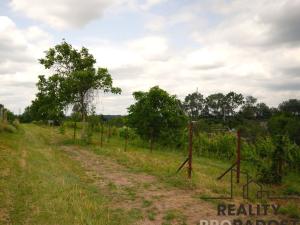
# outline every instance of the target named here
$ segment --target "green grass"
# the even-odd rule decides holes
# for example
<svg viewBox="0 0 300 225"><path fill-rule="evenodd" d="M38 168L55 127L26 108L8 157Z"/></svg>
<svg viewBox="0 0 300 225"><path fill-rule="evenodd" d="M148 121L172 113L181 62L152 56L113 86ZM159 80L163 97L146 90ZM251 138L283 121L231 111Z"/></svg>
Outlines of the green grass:
<svg viewBox="0 0 300 225"><path fill-rule="evenodd" d="M134 141L129 142L128 147L126 152L124 152L124 140L115 136L111 138L109 143L105 142L102 148L99 145L99 135L95 134L93 138L93 144L86 147L97 154L106 156L115 160L119 163L129 168L131 172L138 173L142 172L156 176L160 181L171 187L176 187L184 189L200 189L201 193L198 198L210 196L229 196L230 178L229 174L221 181L217 181L216 178L231 166L231 162L219 160L214 158L200 157L193 157L193 175L191 180L187 179L187 172L184 168L180 173L176 174L176 170L186 157L186 150L181 151L177 150L156 149L152 152L139 141L138 142ZM276 186L265 186L269 190L275 191L280 195L293 195L300 196L300 183L299 174L295 173L290 173L284 178L283 183L280 187ZM248 202L242 199L242 185L235 185L234 187L235 199L239 199L242 202ZM251 175L254 170L251 164L242 162L242 169L246 171ZM258 203L260 202L254 197L257 190L250 190L250 201ZM286 211L290 211L293 216L295 209L288 206ZM246 176L241 176L241 184L246 183ZM211 200L212 204L218 204L220 200ZM226 202L226 200L221 200L222 202Z"/></svg>
<svg viewBox="0 0 300 225"><path fill-rule="evenodd" d="M25 125L22 130L14 134L0 133L0 162L1 160L0 169L0 211L2 220L0 224L52 224L101 224L105 225L110 224L131 224L139 217L137 212L131 212L127 213L126 210L115 210L108 207L111 201L109 197L103 195L91 182L86 176L83 169L75 162L67 157L64 153L59 150L59 146L55 144L58 141L63 141L63 137L54 130L33 125Z"/></svg>
<svg viewBox="0 0 300 225"><path fill-rule="evenodd" d="M129 144L126 152L124 152L124 140L116 136L112 137L109 142L104 142L102 149L99 144L100 138L99 133L94 134L92 145L87 145L78 140L72 141L72 130L67 127L65 135L60 134L58 128L52 128L33 125L21 125L20 129L14 133L0 132L0 219L0 223L17 224L25 223L30 224L90 224L121 225L132 224L143 217L141 209L113 209L113 196L106 194L94 185L93 180L89 179L77 161L70 159L61 149L61 145L79 145L84 149L109 158L127 167L131 173L146 173L154 176L167 188L196 189L201 192L194 198L201 198L201 196L229 195L229 187L228 176L221 181L215 180L221 173L230 166L231 162L203 157L194 157L193 164L193 175L191 180L188 179L186 168L176 175L176 170L186 157L186 150L165 151L165 149L156 149L151 153L142 142ZM300 185L299 174L289 174L285 179L281 188L283 193L291 195L300 195ZM164 224L171 224L175 220L185 225L185 217L178 211L169 211L164 216ZM153 207L152 202L148 199L144 199L141 206L147 212L146 217L150 220L155 220L158 212ZM291 216L296 216L300 207L288 205L282 209L282 213ZM135 188L124 188L127 199L134 201L137 197ZM109 183L108 187L115 195L119 194L115 183ZM211 201L212 205L217 204L219 201ZM76 136L80 138L80 131Z"/></svg>

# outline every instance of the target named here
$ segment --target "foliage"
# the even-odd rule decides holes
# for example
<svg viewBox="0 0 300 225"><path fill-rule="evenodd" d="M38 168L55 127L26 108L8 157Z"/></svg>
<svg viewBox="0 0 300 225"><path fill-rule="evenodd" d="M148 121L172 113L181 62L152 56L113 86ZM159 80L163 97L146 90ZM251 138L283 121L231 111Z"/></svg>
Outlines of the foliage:
<svg viewBox="0 0 300 225"><path fill-rule="evenodd" d="M183 111L179 100L174 96L169 95L167 92L161 89L157 86L150 88L149 92L135 92L133 95L136 101L136 103L130 106L128 110L129 113L128 118L128 122L130 126L136 128L138 133L142 138L153 141L166 142L172 142L172 140L176 139L181 136L182 129L186 124L186 118Z"/></svg>
<svg viewBox="0 0 300 225"><path fill-rule="evenodd" d="M283 102L278 106L280 107L278 107L281 112L289 113L296 116L300 116L300 100L296 99L290 99L288 100Z"/></svg>
<svg viewBox="0 0 300 225"><path fill-rule="evenodd" d="M75 49L63 39L63 42L48 50L45 57L39 60L42 65L47 69L50 69L55 73L48 78L43 75L39 76L39 82L37 83L38 93L36 94L36 98L32 103L32 105L25 110L24 117L26 121L39 120L56 120L60 121L64 115L63 110L70 106L77 108L76 112L80 112L83 120L85 120L92 107L91 106L93 100L98 91L109 92L116 94L120 94L122 89L112 86L112 80L111 76L106 68L94 68L96 61L93 56L89 53L88 49L83 47L79 50Z"/></svg>
<svg viewBox="0 0 300 225"><path fill-rule="evenodd" d="M183 107L188 116L193 120L197 119L203 114L203 110L205 105L205 100L203 97L203 95L197 92L195 92L186 96L185 99L183 103Z"/></svg>
<svg viewBox="0 0 300 225"><path fill-rule="evenodd" d="M268 129L272 136L281 135L287 135L291 140L299 145L300 143L300 120L299 118L295 116L291 116L284 114L279 114L277 115L272 117L268 122Z"/></svg>
<svg viewBox="0 0 300 225"><path fill-rule="evenodd" d="M123 138L126 138L127 135L127 138L132 140L138 137L137 136L137 135L135 130L129 127L123 126L125 127L120 128L119 131L119 136Z"/></svg>

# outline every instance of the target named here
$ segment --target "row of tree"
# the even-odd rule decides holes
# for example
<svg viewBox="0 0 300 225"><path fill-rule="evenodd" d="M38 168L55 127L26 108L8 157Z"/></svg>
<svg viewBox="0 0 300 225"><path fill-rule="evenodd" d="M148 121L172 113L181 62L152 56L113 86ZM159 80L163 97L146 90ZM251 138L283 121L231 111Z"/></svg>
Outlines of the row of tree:
<svg viewBox="0 0 300 225"><path fill-rule="evenodd" d="M205 97L197 91L186 96L182 103L175 95L171 95L157 86L155 86L147 92L134 92L133 95L137 102L128 108L128 125L136 129L140 136L153 142L159 140L167 142L171 140L176 140L188 120L194 120L205 119L217 123L221 123L225 124L231 128L238 126L244 120L260 121L269 119L273 116L283 112L292 117L298 118L300 115L300 100L295 99L291 99L280 104L278 108L270 108L264 103L258 103L256 98L249 96L244 97L241 93L230 92L226 94L218 93ZM111 76L106 68L95 68L96 60L93 55L89 53L88 49L83 47L79 50L75 49L64 40L61 43L46 51L45 57L38 61L53 74L49 76L40 75L37 84L38 92L35 99L29 107L27 107L21 118L21 122L42 121L52 120L60 123L66 116L66 110L73 110L72 118L77 121L86 121L86 117L94 111L93 100L99 91L108 92L116 94L121 94L121 89L113 86L113 81ZM281 119L273 120L274 126L279 129L272 130L288 130L289 133L294 132L293 136L297 136L297 129L283 128L283 124L295 124L294 119Z"/></svg>
<svg viewBox="0 0 300 225"><path fill-rule="evenodd" d="M233 92L230 92L226 94L218 93L209 95L205 99L202 94L197 91L193 93L186 96L183 103L183 107L191 119L196 120L202 118L208 117L217 118L221 118L225 121L229 117L233 117L238 115L243 118L250 119L268 119L274 114L281 112L285 112L289 113L293 115L300 115L300 100L295 99L291 99L287 101L281 103L278 108L270 107L263 103L262 102L258 103L256 98L252 96L247 96L245 97L241 94Z"/></svg>

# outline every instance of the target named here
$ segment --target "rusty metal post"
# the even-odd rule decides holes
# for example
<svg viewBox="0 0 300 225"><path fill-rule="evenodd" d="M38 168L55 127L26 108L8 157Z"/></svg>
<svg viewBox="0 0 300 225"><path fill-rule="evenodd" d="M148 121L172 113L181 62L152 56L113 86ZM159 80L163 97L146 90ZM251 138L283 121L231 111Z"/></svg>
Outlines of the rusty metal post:
<svg viewBox="0 0 300 225"><path fill-rule="evenodd" d="M190 121L189 126L189 151L188 160L189 158L188 163L188 177L190 180L192 173L192 156L193 140L193 125L192 121Z"/></svg>
<svg viewBox="0 0 300 225"><path fill-rule="evenodd" d="M237 168L236 173L237 171L236 177L237 175L236 179L237 177L237 183L241 182L240 181L240 170L241 154L241 139L240 130L238 130L237 133L237 150L236 148L237 152L236 153L237 157L236 162Z"/></svg>

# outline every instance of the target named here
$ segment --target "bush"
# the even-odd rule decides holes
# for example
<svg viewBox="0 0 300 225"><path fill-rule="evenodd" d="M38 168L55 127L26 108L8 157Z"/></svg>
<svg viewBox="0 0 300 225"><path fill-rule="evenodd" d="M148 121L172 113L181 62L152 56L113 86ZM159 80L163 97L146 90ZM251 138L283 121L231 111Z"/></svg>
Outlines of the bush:
<svg viewBox="0 0 300 225"><path fill-rule="evenodd" d="M137 136L137 135L134 129L124 126L123 127L119 129L119 136L125 139L127 134L128 139L131 139L132 140L136 138Z"/></svg>
<svg viewBox="0 0 300 225"><path fill-rule="evenodd" d="M16 129L19 129L20 125L20 123L18 119L15 119L12 124Z"/></svg>
<svg viewBox="0 0 300 225"><path fill-rule="evenodd" d="M207 133L200 133L196 136L195 136L193 140L194 150L195 154L199 156L202 155L208 156L212 156L224 159L231 159L235 157L236 147L236 138L234 134L230 133L224 133L226 134L218 133L211 134Z"/></svg>
<svg viewBox="0 0 300 225"><path fill-rule="evenodd" d="M13 133L17 132L17 129L13 126L9 124L5 123L0 123L0 131L6 132Z"/></svg>
<svg viewBox="0 0 300 225"><path fill-rule="evenodd" d="M92 140L93 131L93 127L88 123L86 123L83 125L81 137L82 141L86 144L90 144Z"/></svg>
<svg viewBox="0 0 300 225"><path fill-rule="evenodd" d="M59 126L59 133L61 134L65 134L65 127L64 123L60 123L62 124Z"/></svg>

